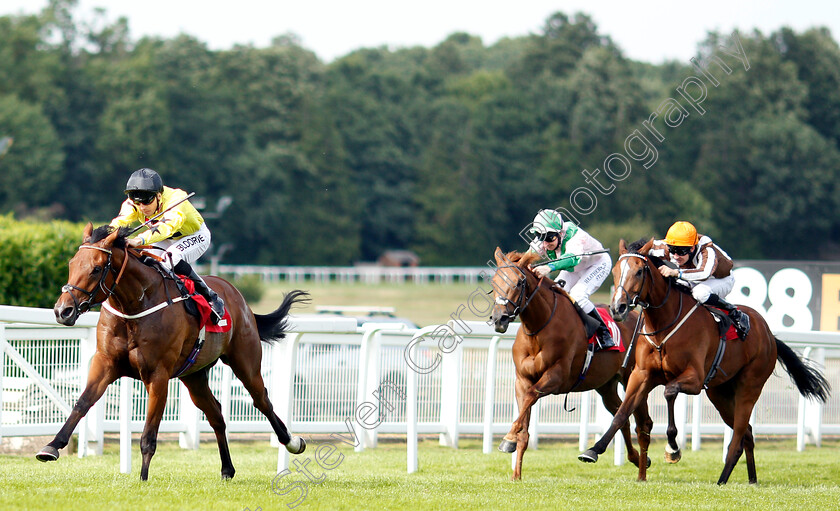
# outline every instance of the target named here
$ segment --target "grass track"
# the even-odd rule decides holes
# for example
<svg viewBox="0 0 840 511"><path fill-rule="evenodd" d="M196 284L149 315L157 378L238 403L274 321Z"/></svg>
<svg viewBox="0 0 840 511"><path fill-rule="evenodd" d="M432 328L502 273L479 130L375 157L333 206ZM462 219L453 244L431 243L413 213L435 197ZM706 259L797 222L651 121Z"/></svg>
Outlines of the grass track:
<svg viewBox="0 0 840 511"><path fill-rule="evenodd" d="M610 451L596 465L578 463L576 442L568 440L541 441L540 448L527 452L521 482L510 482L510 456L496 452L486 455L481 452L479 439L464 439L459 451L441 447L431 437L420 442L420 471L412 475L405 472L405 443L399 440L383 440L378 448L355 454L351 448L340 448L345 458L334 470L324 471L315 463L316 441L299 460L310 459L308 466L314 476L326 475L322 485L309 484L309 493L298 509L314 510L469 509L561 509L610 510L647 509L703 510L840 510L840 440L828 440L821 448L809 447L802 454L795 451L794 440L757 439L758 485L746 485L746 467L739 462L728 485L720 488L715 483L722 467L720 441L707 440L701 452L686 452L678 465L667 465L661 460L665 440L655 438L651 448L654 464L648 471L648 483L637 483L635 466L613 467ZM60 509L167 510L201 509L216 510L281 510L301 494L297 489L282 497L271 491L277 452L264 441L233 441L231 448L237 472L235 479L224 482L219 479L220 465L214 443L203 442L198 452L180 450L175 442L162 442L153 461L148 482L139 482L139 451L135 438L132 474L119 474L118 442L107 442L104 456L81 459L66 455L57 462L43 465L30 456L0 456L0 510ZM307 479L297 471L284 478L278 488Z"/></svg>

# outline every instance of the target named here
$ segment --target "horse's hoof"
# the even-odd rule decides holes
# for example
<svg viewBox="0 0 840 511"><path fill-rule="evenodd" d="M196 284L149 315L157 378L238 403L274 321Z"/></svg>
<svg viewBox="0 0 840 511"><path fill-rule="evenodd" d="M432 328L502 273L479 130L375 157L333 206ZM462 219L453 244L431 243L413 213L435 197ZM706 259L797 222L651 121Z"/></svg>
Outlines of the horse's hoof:
<svg viewBox="0 0 840 511"><path fill-rule="evenodd" d="M304 452L306 448L306 444L305 440L301 437L293 437L285 446L288 452L292 454L300 454Z"/></svg>
<svg viewBox="0 0 840 511"><path fill-rule="evenodd" d="M228 471L223 470L221 474L222 480L229 480L233 479L236 470L232 469Z"/></svg>
<svg viewBox="0 0 840 511"><path fill-rule="evenodd" d="M670 452L666 451L665 454L665 460L667 463L674 464L680 461L681 459L681 450L678 449L678 450L674 452Z"/></svg>
<svg viewBox="0 0 840 511"><path fill-rule="evenodd" d="M590 449L578 455L578 459L583 462L589 463L593 463L597 462L598 458L598 454L594 450Z"/></svg>
<svg viewBox="0 0 840 511"><path fill-rule="evenodd" d="M48 445L43 448L36 455L36 459L42 462L55 461L59 458L59 451L54 447Z"/></svg>
<svg viewBox="0 0 840 511"><path fill-rule="evenodd" d="M499 445L498 450L505 453L512 453L516 451L516 447L517 443L504 439L503 439Z"/></svg>

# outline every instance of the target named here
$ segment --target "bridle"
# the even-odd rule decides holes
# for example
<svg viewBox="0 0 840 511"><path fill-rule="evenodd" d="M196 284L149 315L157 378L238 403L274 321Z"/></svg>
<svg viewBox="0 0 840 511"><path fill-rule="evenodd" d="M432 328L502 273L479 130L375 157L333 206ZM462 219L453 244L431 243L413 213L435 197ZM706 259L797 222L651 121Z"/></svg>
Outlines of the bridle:
<svg viewBox="0 0 840 511"><path fill-rule="evenodd" d="M618 287L628 298L628 307L634 307L638 304L643 310L642 315L648 309L658 309L664 306L668 302L673 285L672 279L666 279L668 284L668 288L665 296L660 304L655 306L641 300L641 295L644 289L647 278L650 272L650 259L646 256L640 254L628 252L619 256L619 263L622 259L629 258L637 258L643 260L644 264L642 278L642 282L637 293L631 298L629 293L622 283ZM677 323L682 315L683 301L683 294L679 293L680 302L678 311L673 320L664 327L652 332L642 332L646 337L663 332L669 329ZM637 328L643 316L640 314L637 324ZM661 348L661 345L654 345L658 352ZM689 312L683 320L684 321L691 312ZM651 275L651 283L653 278Z"/></svg>
<svg viewBox="0 0 840 511"><path fill-rule="evenodd" d="M511 268L516 270L521 276L512 290L518 290L517 299L515 303L505 296L497 296L495 300L496 304L505 307L505 311L501 317L508 318L509 322L515 320L531 302L539 290L539 285L534 286L533 290L525 300L525 296L528 292L527 287L527 277L524 271L521 267L514 265L506 265L497 268L497 271L504 268ZM553 317L556 310L557 299L555 293L552 293L554 299L551 313L545 323L539 328L532 332L528 332L522 327L524 332L530 336L534 336L547 326ZM508 306L512 304L514 307L513 311L508 311Z"/></svg>
<svg viewBox="0 0 840 511"><path fill-rule="evenodd" d="M670 280L668 282L668 289L665 297L659 305L652 305L642 300L641 295L650 272L649 259L643 255L635 253L626 253L619 256L618 261L627 258L637 258L644 261L642 280L639 290L632 298L622 283L618 287L628 298L628 306L632 308L638 305L644 310L649 308L656 309L663 307L668 300L673 286Z"/></svg>
<svg viewBox="0 0 840 511"><path fill-rule="evenodd" d="M112 295L127 265L128 252L118 273L112 266L113 254L112 250L92 245L81 245L78 249L90 249L102 251L108 254L108 259L104 266L98 282L90 291L80 288L69 283L65 284L61 289L62 293L68 293L74 301L74 307L78 314L82 314L91 308L102 304ZM116 273L116 277L112 286L108 288L105 282L109 273ZM88 298L79 302L75 294L70 291L77 291L85 295ZM103 299L95 302L94 297L101 290L105 295Z"/></svg>

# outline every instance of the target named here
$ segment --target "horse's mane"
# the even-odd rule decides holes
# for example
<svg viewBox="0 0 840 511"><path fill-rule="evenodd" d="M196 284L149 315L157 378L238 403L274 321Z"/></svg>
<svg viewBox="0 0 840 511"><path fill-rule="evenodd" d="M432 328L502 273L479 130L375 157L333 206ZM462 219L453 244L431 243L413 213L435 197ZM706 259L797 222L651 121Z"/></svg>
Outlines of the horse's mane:
<svg viewBox="0 0 840 511"><path fill-rule="evenodd" d="M113 233L115 229L113 226L107 225L103 225L96 228L92 233L90 237L87 241L89 243L95 243L104 239ZM129 227L120 227L118 230L118 234L114 242L113 246L117 248L126 248L127 244L127 239L130 229Z"/></svg>
<svg viewBox="0 0 840 511"><path fill-rule="evenodd" d="M521 253L516 251L512 251L504 255L506 259L520 267L530 269L530 265L540 258L540 255L534 252L530 252Z"/></svg>
<svg viewBox="0 0 840 511"><path fill-rule="evenodd" d="M629 244L627 247L628 252L638 254L640 249L651 239L648 237L643 237Z"/></svg>

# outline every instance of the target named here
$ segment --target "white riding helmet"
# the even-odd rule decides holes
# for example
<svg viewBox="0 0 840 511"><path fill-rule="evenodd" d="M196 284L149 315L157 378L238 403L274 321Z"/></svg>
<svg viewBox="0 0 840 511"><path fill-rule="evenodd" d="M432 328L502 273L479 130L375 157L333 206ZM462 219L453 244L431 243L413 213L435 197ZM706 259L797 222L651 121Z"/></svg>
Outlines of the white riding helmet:
<svg viewBox="0 0 840 511"><path fill-rule="evenodd" d="M552 209L542 209L537 214L534 219L530 232L536 234L544 234L550 232L562 233L563 225L563 221L560 213Z"/></svg>

